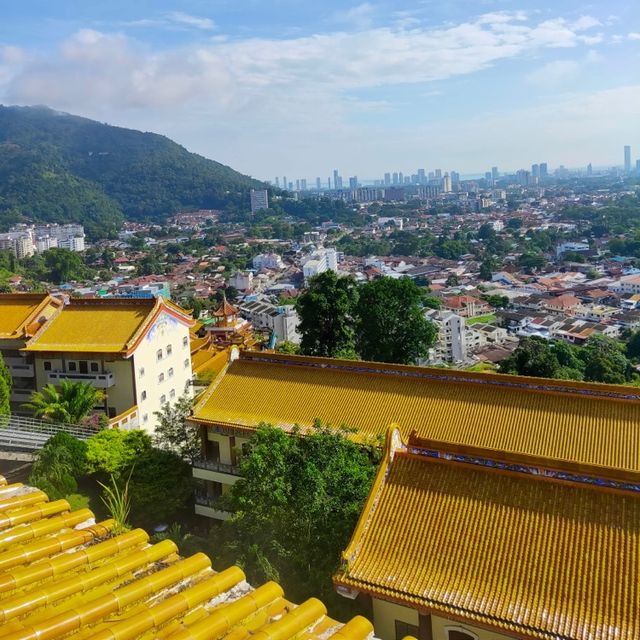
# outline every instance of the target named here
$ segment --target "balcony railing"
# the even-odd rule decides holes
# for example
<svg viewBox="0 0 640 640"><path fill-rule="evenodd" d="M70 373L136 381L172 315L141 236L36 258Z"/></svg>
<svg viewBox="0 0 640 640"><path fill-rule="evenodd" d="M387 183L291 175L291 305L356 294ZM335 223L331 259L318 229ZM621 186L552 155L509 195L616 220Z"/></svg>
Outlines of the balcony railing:
<svg viewBox="0 0 640 640"><path fill-rule="evenodd" d="M31 364L9 364L8 367L10 373L12 377L17 378L30 378L34 377L34 366Z"/></svg>
<svg viewBox="0 0 640 640"><path fill-rule="evenodd" d="M28 389L18 388L14 387L11 392L10 397L10 402L18 402L22 403L29 402L35 389Z"/></svg>
<svg viewBox="0 0 640 640"><path fill-rule="evenodd" d="M115 382L113 374L111 372L101 373L83 373L73 372L52 371L48 372L48 381L55 384L61 380L67 380L87 382L91 383L95 388L105 389L114 386Z"/></svg>
<svg viewBox="0 0 640 640"><path fill-rule="evenodd" d="M192 463L193 467L235 476L241 476L240 470L239 466L201 458L199 459L195 459Z"/></svg>

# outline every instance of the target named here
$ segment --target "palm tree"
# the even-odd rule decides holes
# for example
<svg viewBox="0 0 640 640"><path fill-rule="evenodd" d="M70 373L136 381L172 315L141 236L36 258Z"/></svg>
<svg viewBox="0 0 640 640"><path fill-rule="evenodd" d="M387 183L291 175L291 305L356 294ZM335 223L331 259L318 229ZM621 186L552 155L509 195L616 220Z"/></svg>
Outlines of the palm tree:
<svg viewBox="0 0 640 640"><path fill-rule="evenodd" d="M89 383L67 381L62 379L58 388L51 384L45 385L41 391L33 393L30 402L23 404L25 408L31 409L36 417L54 422L74 424L81 423L92 411L94 407L104 399L104 392L95 388Z"/></svg>

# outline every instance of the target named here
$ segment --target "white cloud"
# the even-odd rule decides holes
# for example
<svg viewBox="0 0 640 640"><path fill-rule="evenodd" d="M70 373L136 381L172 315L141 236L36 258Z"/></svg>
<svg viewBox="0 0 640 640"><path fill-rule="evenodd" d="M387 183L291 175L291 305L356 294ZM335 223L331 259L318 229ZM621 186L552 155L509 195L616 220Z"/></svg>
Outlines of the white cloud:
<svg viewBox="0 0 640 640"><path fill-rule="evenodd" d="M375 9L371 3L364 2L350 8L344 12L337 12L333 14L333 18L334 22L348 25L360 30L368 29L372 26Z"/></svg>
<svg viewBox="0 0 640 640"><path fill-rule="evenodd" d="M547 63L527 75L526 79L529 83L538 87L542 87L554 89L560 86L569 79L575 76L578 72L580 68L579 63L573 60L556 60Z"/></svg>
<svg viewBox="0 0 640 640"><path fill-rule="evenodd" d="M636 41L640 40L640 33L636 32L632 32L628 34L627 37L629 40Z"/></svg>
<svg viewBox="0 0 640 640"><path fill-rule="evenodd" d="M213 20L188 14L183 12L178 11L167 14L167 19L173 23L203 30L211 30L215 28L215 24Z"/></svg>
<svg viewBox="0 0 640 640"><path fill-rule="evenodd" d="M582 46L597 21L583 17L572 23L563 19L536 21L521 12L488 14L464 23L433 28L412 21L386 28L367 27L374 7L365 2L352 8L352 19L360 20L361 28L302 37L231 39L221 36L174 49L156 50L122 33L81 30L45 56L32 56L12 66L11 74L1 71L8 65L0 56L0 99L21 104L47 103L52 107L147 130L153 129L172 135L195 150L253 173L266 164L285 168L297 152L309 163L318 163L317 155L341 153L350 144L362 163L370 161L360 153L361 145L385 138L387 134L367 132L362 138L363 126L353 126L354 118L393 109L385 100L351 98L354 91L409 84L422 84L477 72L506 60L536 55L548 50L566 50ZM536 73L557 83L577 71L575 61L561 60L544 66ZM209 31L214 23L183 20L184 27ZM428 135L420 141L421 148L431 148ZM406 148L414 148L419 138L410 137ZM378 154L371 148L371 158L385 156L383 146ZM287 133L287 145L280 144L283 132ZM440 90L430 93L435 102ZM157 19L169 23L167 15Z"/></svg>
<svg viewBox="0 0 640 640"><path fill-rule="evenodd" d="M178 11L174 11L157 17L149 18L143 18L119 23L120 27L147 28L170 28L193 29L207 31L217 28L213 19L196 16Z"/></svg>

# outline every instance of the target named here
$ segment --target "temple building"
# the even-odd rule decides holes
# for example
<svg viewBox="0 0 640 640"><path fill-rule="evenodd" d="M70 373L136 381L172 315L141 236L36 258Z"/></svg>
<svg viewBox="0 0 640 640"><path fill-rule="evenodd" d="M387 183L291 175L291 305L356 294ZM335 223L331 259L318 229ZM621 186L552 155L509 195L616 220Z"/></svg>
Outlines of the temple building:
<svg viewBox="0 0 640 640"><path fill-rule="evenodd" d="M12 410L18 411L23 403L28 402L36 388L35 368L33 355L25 352L24 348L28 342L63 305L63 301L45 293L35 294L0 294L0 353L13 379L13 384L10 400Z"/></svg>
<svg viewBox="0 0 640 640"><path fill-rule="evenodd" d="M212 345L222 349L234 345L244 348L251 348L255 343L252 326L248 321L240 317L238 309L227 301L225 296L218 309L212 312L211 317L203 322L204 332L210 336Z"/></svg>
<svg viewBox="0 0 640 640"><path fill-rule="evenodd" d="M126 428L140 428L152 432L156 421L155 412L191 390L192 371L189 332L194 323L192 317L184 310L162 297L145 299L126 298L72 299L63 302L42 293L40 301L30 294L0 295L0 347L14 369L22 362L27 368L20 377L11 372L17 382L12 397L15 412L25 411L21 405L28 401L34 390L40 391L48 382L57 385L61 379L86 382L105 392L104 404L96 408L107 415L111 425Z"/></svg>
<svg viewBox="0 0 640 640"><path fill-rule="evenodd" d="M335 580L340 593L369 602L378 638L396 640L411 634L421 640L495 640L533 638L548 640L616 640L640 638L640 390L630 387L274 354L242 352L221 371L197 404L191 419L203 428L204 458L194 462L194 476L200 484L196 512L214 518L226 518L217 500L239 477L239 459L252 432L262 420L289 431L297 425L302 433L318 419L328 425L353 428L350 438L383 446L386 437L385 458ZM389 436L389 424L399 425Z"/></svg>
<svg viewBox="0 0 640 640"><path fill-rule="evenodd" d="M323 603L313 597L299 605L287 600L279 584L272 581L256 588L247 583L243 571L235 565L217 573L212 569L210 557L202 553L181 557L174 542L167 539L152 544L144 529L120 531L112 518L97 522L89 508L72 511L67 500L50 501L43 491L17 483L10 484L0 475L0 635L6 640L56 640L64 638L100 640L138 640L144 638L164 638L168 640L245 639L266 640L367 640L371 638L372 624L359 615L344 624L329 617Z"/></svg>

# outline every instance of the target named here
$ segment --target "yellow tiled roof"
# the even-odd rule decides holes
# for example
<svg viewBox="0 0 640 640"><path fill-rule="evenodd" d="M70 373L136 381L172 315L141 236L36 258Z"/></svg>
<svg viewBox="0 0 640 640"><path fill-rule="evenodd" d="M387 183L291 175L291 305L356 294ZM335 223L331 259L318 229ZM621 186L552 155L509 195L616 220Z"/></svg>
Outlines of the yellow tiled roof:
<svg viewBox="0 0 640 640"><path fill-rule="evenodd" d="M113 533L113 520L94 523L92 513L86 509L71 513L65 500L50 502L43 492L17 484L9 486L0 475L0 636L5 640L50 640L60 638L103 640L136 640L141 638L247 640L251 637L257 640L300 638L311 640L365 640L372 631L372 624L358 616L344 626L329 618L323 603L313 598L298 606L287 601L279 585L271 582L255 589L246 583L243 572L235 566L218 573L213 571L208 557L200 552L185 559L178 556L176 545L168 539L152 545L143 529L137 529L117 535Z"/></svg>
<svg viewBox="0 0 640 640"><path fill-rule="evenodd" d="M640 638L640 494L607 491L599 487L577 486L532 475L515 474L398 451L383 463L353 538L344 555L344 568L333 578L339 589L347 588L473 624L490 627L507 635L550 640L616 640Z"/></svg>
<svg viewBox="0 0 640 640"><path fill-rule="evenodd" d="M136 299L99 298L101 299L72 299L30 342L26 347L26 351L116 353L125 353L132 348L162 308L178 313L181 309L160 299ZM190 322L189 318L182 312L185 322Z"/></svg>
<svg viewBox="0 0 640 640"><path fill-rule="evenodd" d="M40 294L0 294L0 338L6 338L10 339L25 336L25 329L28 324L37 320L37 313L51 298L47 293Z"/></svg>
<svg viewBox="0 0 640 640"><path fill-rule="evenodd" d="M398 423L405 437L415 430L420 437L441 441L585 464L599 465L634 472L640 472L640 401L623 397L639 398L640 390L630 387L594 385L508 376L308 358L243 353L240 359L232 363L222 378L215 380L195 410L193 419L201 423L252 429L263 420L286 428L296 424L307 427L317 418L336 427L342 424L359 429L360 437L383 437L388 424Z"/></svg>

